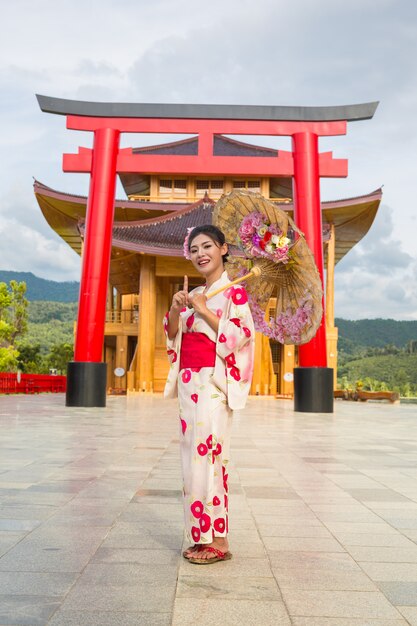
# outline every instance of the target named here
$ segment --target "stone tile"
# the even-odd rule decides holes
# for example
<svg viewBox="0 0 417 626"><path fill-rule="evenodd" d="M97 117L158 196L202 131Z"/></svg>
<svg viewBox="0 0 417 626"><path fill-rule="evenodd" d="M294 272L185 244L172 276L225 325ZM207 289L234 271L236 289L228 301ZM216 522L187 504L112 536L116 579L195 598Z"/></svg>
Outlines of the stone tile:
<svg viewBox="0 0 417 626"><path fill-rule="evenodd" d="M269 626L290 626L291 622L283 603L278 601L259 601L241 600L237 602L233 600L213 599L209 598L192 600L185 598L177 598L175 602L172 626L195 626L196 622L201 626L211 626L216 623L231 626L252 626L256 625Z"/></svg>
<svg viewBox="0 0 417 626"><path fill-rule="evenodd" d="M298 524L290 525L286 525L271 526L263 526L259 529L259 533L263 538L274 537L283 537L292 538L296 537L315 538L331 538L332 536L330 532L323 526L318 525L312 526L306 526Z"/></svg>
<svg viewBox="0 0 417 626"><path fill-rule="evenodd" d="M361 562L360 566L363 570L370 578L378 583L380 581L417 582L417 564L413 563L395 563L373 562Z"/></svg>
<svg viewBox="0 0 417 626"><path fill-rule="evenodd" d="M292 552L288 551L274 552L269 551L269 555L270 561L273 568L286 568L297 567L318 569L351 571L360 571L360 567L351 556L345 553L307 552L296 551Z"/></svg>
<svg viewBox="0 0 417 626"><path fill-rule="evenodd" d="M350 618L341 618L311 617L292 617L292 626L410 626L404 619L398 619Z"/></svg>
<svg viewBox="0 0 417 626"><path fill-rule="evenodd" d="M32 530L41 524L41 520L19 519L0 519L0 531L18 531L22 530L26 531L30 531Z"/></svg>
<svg viewBox="0 0 417 626"><path fill-rule="evenodd" d="M70 611L58 610L48 624L48 626L145 626L171 626L171 613L152 613L101 611Z"/></svg>
<svg viewBox="0 0 417 626"><path fill-rule="evenodd" d="M273 568L273 573L281 589L287 588L291 590L299 589L306 590L324 590L328 591L332 590L353 591L379 591L377 586L365 573L358 571L351 571L318 569L298 567L288 567L286 568Z"/></svg>
<svg viewBox="0 0 417 626"><path fill-rule="evenodd" d="M172 550L179 549L182 543L182 532L180 538L178 534L162 535L153 535L147 534L137 535L131 534L114 533L108 536L103 542L102 547L109 548L134 548L132 549Z"/></svg>
<svg viewBox="0 0 417 626"><path fill-rule="evenodd" d="M340 522L326 521L324 525L336 536L340 533L350 533L378 535L385 534L398 535L398 531L390 525L383 522L379 523L344 522Z"/></svg>
<svg viewBox="0 0 417 626"><path fill-rule="evenodd" d="M381 618L398 619L402 617L381 592L331 591L322 591L297 590L285 588L281 590L284 601L291 616L307 616L358 618Z"/></svg>
<svg viewBox="0 0 417 626"><path fill-rule="evenodd" d="M340 543L345 546L385 547L395 547L393 546L415 548L415 543L400 534L372 534L342 533L338 533L337 538Z"/></svg>
<svg viewBox="0 0 417 626"><path fill-rule="evenodd" d="M172 565L165 564L162 568L160 564L150 563L145 567L139 563L98 563L94 562L87 565L77 582L77 587L84 586L135 586L145 584L154 584L160 586L164 586L175 585L177 577L178 564Z"/></svg>
<svg viewBox="0 0 417 626"><path fill-rule="evenodd" d="M1 593L5 595L46 596L52 598L56 596L60 597L67 593L77 578L78 574L59 573L23 572L17 572L9 571L7 572L0 572L0 585Z"/></svg>
<svg viewBox="0 0 417 626"><path fill-rule="evenodd" d="M173 604L175 592L175 583L165 586L153 583L138 585L126 585L122 586L106 585L76 584L66 597L62 605L62 610L91 611L96 610L100 611L162 613L171 613Z"/></svg>
<svg viewBox="0 0 417 626"><path fill-rule="evenodd" d="M232 578L228 576L215 577L196 574L188 576L181 575L178 580L176 598L188 598L192 600L201 598L247 600L282 601L281 595L275 580L273 578L257 577L239 577L235 576Z"/></svg>
<svg viewBox="0 0 417 626"><path fill-rule="evenodd" d="M391 603L396 606L402 605L407 606L417 606L417 582L412 582L397 581L393 582L377 582L380 589Z"/></svg>
<svg viewBox="0 0 417 626"><path fill-rule="evenodd" d="M44 626L59 606L60 602L57 598L52 598L40 596L12 595L0 594L0 623L9 626Z"/></svg>
<svg viewBox="0 0 417 626"><path fill-rule="evenodd" d="M406 618L409 625L412 626L417 626L417 608L412 606L398 606L397 608L402 615Z"/></svg>
<svg viewBox="0 0 417 626"><path fill-rule="evenodd" d="M136 563L144 565L152 564L167 565L176 565L180 556L179 550L140 549L124 548L110 548L100 547L93 556L90 563Z"/></svg>
<svg viewBox="0 0 417 626"><path fill-rule="evenodd" d="M288 537L264 537L263 541L268 551L289 551L293 552L297 551L334 552L345 552L344 548L334 538L320 537L298 537L294 538Z"/></svg>
<svg viewBox="0 0 417 626"><path fill-rule="evenodd" d="M378 547L346 546L346 549L356 561L361 562L373 561L374 562L394 562L417 563L417 546L411 547Z"/></svg>

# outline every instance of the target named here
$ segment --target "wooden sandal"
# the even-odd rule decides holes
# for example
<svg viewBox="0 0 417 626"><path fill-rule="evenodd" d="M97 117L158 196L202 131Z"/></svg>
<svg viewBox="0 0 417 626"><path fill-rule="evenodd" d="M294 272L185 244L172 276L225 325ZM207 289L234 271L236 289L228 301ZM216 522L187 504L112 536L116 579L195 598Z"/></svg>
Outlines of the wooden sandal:
<svg viewBox="0 0 417 626"><path fill-rule="evenodd" d="M210 546L208 547L201 546L198 550L202 552L205 551L210 552L214 554L214 556L208 559L205 559L193 557L188 558L188 562L195 564L209 564L214 563L220 561L230 560L232 558L232 554L228 551L227 552L223 552L220 550Z"/></svg>

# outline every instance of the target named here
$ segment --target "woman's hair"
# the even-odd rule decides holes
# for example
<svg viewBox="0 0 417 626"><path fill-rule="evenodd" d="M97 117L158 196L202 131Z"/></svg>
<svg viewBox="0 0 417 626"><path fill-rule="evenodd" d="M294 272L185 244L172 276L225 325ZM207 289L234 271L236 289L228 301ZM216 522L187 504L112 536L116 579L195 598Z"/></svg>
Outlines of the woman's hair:
<svg viewBox="0 0 417 626"><path fill-rule="evenodd" d="M188 241L188 250L189 252L193 241L198 235L203 234L208 236L220 247L226 243L224 233L220 229L213 225L209 224L198 226L193 228L190 234ZM228 253L224 253L226 254L222 255L223 263L227 261L228 257Z"/></svg>

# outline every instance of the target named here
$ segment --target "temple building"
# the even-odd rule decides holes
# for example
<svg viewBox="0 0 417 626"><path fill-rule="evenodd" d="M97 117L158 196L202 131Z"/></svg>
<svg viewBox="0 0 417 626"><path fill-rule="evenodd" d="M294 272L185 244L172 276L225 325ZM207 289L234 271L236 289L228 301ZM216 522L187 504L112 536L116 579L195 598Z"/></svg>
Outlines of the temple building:
<svg viewBox="0 0 417 626"><path fill-rule="evenodd" d="M213 206L222 194L241 188L259 192L293 216L292 177L239 177L184 175L158 175L148 172L118 174L128 199L116 200L103 357L107 364L107 384L109 389L135 391L162 392L168 369L162 320L169 307L173 294L182 287L184 275L188 275L191 288L201 283L201 276L183 256L183 241L188 227L211 222ZM334 324L334 269L336 264L361 240L371 227L383 195L380 189L363 196L335 201L322 202L323 239L326 276L325 293L328 366L334 368L334 383L336 388L337 364L337 329ZM291 396L293 392L292 371L297 362L297 349L293 346L283 346L257 333L255 370L251 390L253 394ZM82 255L87 198L59 192L35 181L34 191L41 210L47 222L76 253ZM218 134L214 139L214 155L251 157L257 159L279 155L277 150L239 142ZM168 155L196 155L198 148L197 137L160 145L134 149L133 153ZM275 307L272 299L269 308Z"/></svg>

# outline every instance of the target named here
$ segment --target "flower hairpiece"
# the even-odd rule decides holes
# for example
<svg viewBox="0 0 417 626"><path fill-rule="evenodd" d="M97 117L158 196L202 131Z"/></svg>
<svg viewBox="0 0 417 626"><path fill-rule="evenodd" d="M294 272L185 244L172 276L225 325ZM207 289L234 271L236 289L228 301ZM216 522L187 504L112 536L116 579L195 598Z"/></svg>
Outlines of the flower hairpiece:
<svg viewBox="0 0 417 626"><path fill-rule="evenodd" d="M189 249L189 241L190 235L192 230L194 230L194 227L190 227L188 228L187 229L187 234L184 241L183 252L184 256L187 260L191 260L191 257Z"/></svg>

